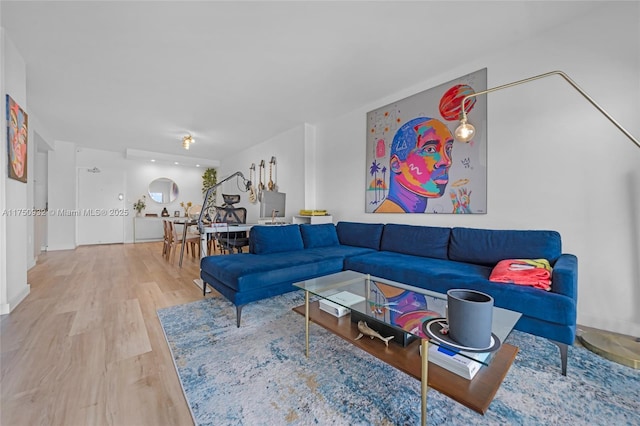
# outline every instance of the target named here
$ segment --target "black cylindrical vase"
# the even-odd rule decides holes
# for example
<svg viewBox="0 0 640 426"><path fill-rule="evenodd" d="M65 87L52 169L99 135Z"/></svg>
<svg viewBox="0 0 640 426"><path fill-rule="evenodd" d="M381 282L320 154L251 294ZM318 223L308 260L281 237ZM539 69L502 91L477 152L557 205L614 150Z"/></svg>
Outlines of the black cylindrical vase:
<svg viewBox="0 0 640 426"><path fill-rule="evenodd" d="M493 298L487 294L478 291L466 289L452 289L447 292L447 300L448 306L447 313L450 338L462 346L479 349L484 348L489 348L491 345L491 336L492 318L494 302Z"/></svg>

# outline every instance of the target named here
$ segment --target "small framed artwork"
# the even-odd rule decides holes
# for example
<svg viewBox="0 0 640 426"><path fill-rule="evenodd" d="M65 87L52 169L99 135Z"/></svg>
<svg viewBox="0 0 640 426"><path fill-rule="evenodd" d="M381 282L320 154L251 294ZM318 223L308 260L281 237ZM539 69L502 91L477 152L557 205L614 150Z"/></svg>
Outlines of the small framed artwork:
<svg viewBox="0 0 640 426"><path fill-rule="evenodd" d="M8 177L26 183L27 181L27 160L28 126L28 115L7 93L6 97L7 131L8 153Z"/></svg>
<svg viewBox="0 0 640 426"><path fill-rule="evenodd" d="M181 211L178 210L174 211L174 217L180 217L180 212Z"/></svg>

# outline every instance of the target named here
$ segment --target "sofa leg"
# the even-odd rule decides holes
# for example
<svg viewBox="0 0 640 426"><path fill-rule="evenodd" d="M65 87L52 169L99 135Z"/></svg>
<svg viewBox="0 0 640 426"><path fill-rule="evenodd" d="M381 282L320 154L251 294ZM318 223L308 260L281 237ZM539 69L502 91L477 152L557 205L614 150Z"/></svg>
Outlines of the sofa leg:
<svg viewBox="0 0 640 426"><path fill-rule="evenodd" d="M565 376L567 375L567 365L568 349L568 345L564 343L558 342L553 340L549 340L552 342L557 345L560 351L561 361L562 375Z"/></svg>
<svg viewBox="0 0 640 426"><path fill-rule="evenodd" d="M207 284L204 280L202 280L203 296L204 297L206 296L206 292Z"/></svg>
<svg viewBox="0 0 640 426"><path fill-rule="evenodd" d="M244 305L238 305L240 306L236 306L237 325L237 329L238 328L240 327L241 317L241 312Z"/></svg>

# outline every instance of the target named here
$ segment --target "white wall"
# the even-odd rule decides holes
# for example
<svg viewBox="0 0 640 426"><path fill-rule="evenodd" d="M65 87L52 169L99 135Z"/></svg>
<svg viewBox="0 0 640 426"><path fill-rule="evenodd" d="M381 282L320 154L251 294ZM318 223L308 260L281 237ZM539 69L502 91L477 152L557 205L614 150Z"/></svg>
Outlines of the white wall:
<svg viewBox="0 0 640 426"><path fill-rule="evenodd" d="M329 210L336 220L406 223L426 225L513 229L554 229L562 234L564 251L576 254L579 259L578 324L640 336L640 246L640 150L561 78L556 76L488 95L488 215L365 214L365 118L368 111L482 68L488 67L488 86L492 87L556 69L564 70L584 89L635 136L640 137L640 22L639 3L615 3L520 45L429 79L422 84L388 96L352 112L317 125L317 207Z"/></svg>
<svg viewBox="0 0 640 426"><path fill-rule="evenodd" d="M2 139L0 161L2 165L0 169L1 176L0 195L0 257L1 261L0 268L0 314L5 314L11 311L30 292L26 274L28 262L33 262L33 250L29 251L29 247L33 247L33 233L28 233L29 223L33 218L26 215L6 213L31 207L28 201L29 185L12 179L8 179L7 166L8 162L7 155L6 108L6 99L4 95L8 94L29 114L26 96L26 67L23 59L13 43L5 34L3 28L0 32L1 85L2 121ZM28 179L33 180L31 169L34 153L32 138L33 131L30 129L28 137L27 167Z"/></svg>
<svg viewBox="0 0 640 426"><path fill-rule="evenodd" d="M68 142L56 141L54 150L48 152L47 178L49 187L48 194L49 210L47 228L48 232L47 236L48 250L67 250L76 248L76 232L75 215L64 215L64 211L74 211L76 207L77 184L75 167L76 157L76 144Z"/></svg>
<svg viewBox="0 0 640 426"><path fill-rule="evenodd" d="M184 211L179 202L202 203L202 176L204 169L200 168L169 165L126 159L122 153L113 152L79 147L75 144L57 141L54 150L49 151L49 206L50 212L49 221L48 250L55 250L75 248L77 244L76 231L76 217L70 216L51 215L52 211L63 209L75 210L82 201L77 199L77 170L83 168L116 169L124 172L126 181L125 194L125 207L131 212L125 220L125 242L133 242L133 220L135 213L132 205L145 194L147 203L145 213L155 213L159 215L165 206L172 216L175 210ZM169 178L175 181L179 189L178 199L174 203L162 205L151 200L147 193L150 181L161 177Z"/></svg>
<svg viewBox="0 0 640 426"><path fill-rule="evenodd" d="M278 187L278 191L286 194L285 218L290 221L295 214L305 207L305 151L306 125L300 125L229 158L223 160L217 176L219 182L237 171L241 171L245 177L249 180L249 168L253 162L256 166L256 188L259 181L259 165L261 160L265 160L266 170L264 180L269 181L269 162L272 156L276 156L276 166L273 172L273 179ZM232 179L225 183L217 190L218 194L241 194L241 202L235 206L247 208L247 222L254 223L258 221L260 214L259 202L251 204L248 199L248 194L237 187L237 179ZM223 199L218 195L217 201L220 205Z"/></svg>

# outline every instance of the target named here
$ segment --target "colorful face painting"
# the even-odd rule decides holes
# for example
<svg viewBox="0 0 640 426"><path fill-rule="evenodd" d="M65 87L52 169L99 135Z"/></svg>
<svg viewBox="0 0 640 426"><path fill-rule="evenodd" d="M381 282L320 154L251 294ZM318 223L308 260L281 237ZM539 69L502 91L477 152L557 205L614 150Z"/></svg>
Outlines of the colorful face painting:
<svg viewBox="0 0 640 426"><path fill-rule="evenodd" d="M424 212L428 198L441 197L444 193L449 179L448 172L452 162L451 155L453 144L453 138L448 128L439 120L426 117L421 117L412 120L403 125L395 135L391 151L389 192L387 198L378 208L375 212Z"/></svg>
<svg viewBox="0 0 640 426"><path fill-rule="evenodd" d="M365 213L433 213L468 214L486 213L486 97L466 99L463 107L461 103L466 96L486 89L487 69L483 69L376 109L367 113L367 126L365 208ZM458 125L463 108L468 118L476 128L476 136L468 143L454 142L453 131Z"/></svg>
<svg viewBox="0 0 640 426"><path fill-rule="evenodd" d="M452 135L446 126L436 119L428 119L413 127L417 136L417 140L414 148L410 150L404 161L396 156L392 157L392 171L397 174L391 176L404 188L419 195L427 197L438 197L442 196L448 182L448 171L451 165L451 154L453 143Z"/></svg>
<svg viewBox="0 0 640 426"><path fill-rule="evenodd" d="M27 151L28 129L28 116L11 97L7 94L7 116L8 156L8 174L10 178L18 180L27 183Z"/></svg>

